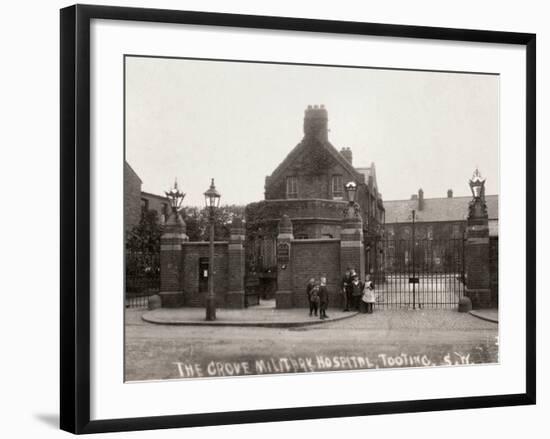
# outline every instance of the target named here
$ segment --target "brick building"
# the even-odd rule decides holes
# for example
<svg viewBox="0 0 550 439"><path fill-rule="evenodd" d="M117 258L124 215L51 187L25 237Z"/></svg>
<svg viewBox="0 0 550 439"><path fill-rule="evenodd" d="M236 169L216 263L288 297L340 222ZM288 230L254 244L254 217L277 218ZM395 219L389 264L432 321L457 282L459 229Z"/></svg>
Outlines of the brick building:
<svg viewBox="0 0 550 439"><path fill-rule="evenodd" d="M155 211L157 215L158 221L162 222L167 216L169 212L169 203L166 196L158 195L142 191L142 181L138 175L129 164L126 160L124 163L124 206L125 230L129 231L140 222L143 212L151 211Z"/></svg>
<svg viewBox="0 0 550 439"><path fill-rule="evenodd" d="M143 211L155 211L157 214L157 219L162 223L167 216L169 212L169 203L167 197L163 196L141 191L140 197L141 209Z"/></svg>
<svg viewBox="0 0 550 439"><path fill-rule="evenodd" d="M141 188L142 182L138 175L126 161L124 163L124 217L125 231L127 232L130 230L140 222L142 209L140 201L141 195Z"/></svg>
<svg viewBox="0 0 550 439"><path fill-rule="evenodd" d="M453 190L447 190L447 197L433 198L425 198L421 188L417 194L412 195L410 199L385 201L386 214L385 237L383 244L384 256L383 268L386 273L412 270L412 260L417 272L429 272L434 273L455 271L458 266L466 270L460 261L456 262L455 257L465 258L469 206L472 201L472 196L453 197ZM498 304L498 227L499 205L498 195L483 195L487 207L489 239L489 269L491 297L492 306ZM415 210L415 221L413 233L412 211ZM412 246L414 232L416 245Z"/></svg>
<svg viewBox="0 0 550 439"><path fill-rule="evenodd" d="M403 239L411 239L412 229L412 211L415 210L415 233L417 239L432 239L437 240L462 238L462 234L466 229L466 221L468 214L468 206L473 197L469 196L453 197L453 190L447 190L447 197L433 198L425 198L423 190L419 189L417 194L412 195L409 200L392 200L384 202L386 212L385 235L386 239L394 240ZM489 219L490 236L498 237L498 195L485 195Z"/></svg>
<svg viewBox="0 0 550 439"><path fill-rule="evenodd" d="M344 185L351 180L357 184L356 200L360 207L363 220L363 231L367 252L370 248L369 241L378 239L381 235L385 217L382 196L378 189L375 165L355 167L353 163L353 156L350 148L337 149L328 139L328 114L326 109L322 106L309 106L305 111L303 125L304 137L265 180L265 192L263 201L249 204L246 209L247 241L247 262L249 270L255 271L263 278L276 277L275 272L277 270L276 253L277 226L283 215L287 215L292 223L294 240L323 240L340 239L341 231L342 213L347 204L347 197L344 191ZM366 264L374 264L373 259L367 256Z"/></svg>

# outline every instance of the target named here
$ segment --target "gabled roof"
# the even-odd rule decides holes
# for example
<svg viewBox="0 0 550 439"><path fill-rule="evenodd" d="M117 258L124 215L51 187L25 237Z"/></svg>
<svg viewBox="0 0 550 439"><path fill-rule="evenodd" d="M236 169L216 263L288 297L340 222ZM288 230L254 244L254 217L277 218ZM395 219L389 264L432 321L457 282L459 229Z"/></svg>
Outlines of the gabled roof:
<svg viewBox="0 0 550 439"><path fill-rule="evenodd" d="M154 198L158 199L162 201L167 201L168 199L169 198L165 195L154 194L149 192L143 191L141 191L141 193L142 197L149 198Z"/></svg>
<svg viewBox="0 0 550 439"><path fill-rule="evenodd" d="M301 142L296 145L287 155L285 158L277 167L269 177L270 184L278 179L292 164L308 146L311 146L312 142L315 142L316 146L323 149L339 164L351 174L358 177L360 173L359 173L329 141L325 141L315 138L310 138L304 137Z"/></svg>
<svg viewBox="0 0 550 439"><path fill-rule="evenodd" d="M125 172L128 172L133 175L142 183L142 181L138 174L137 174L126 160L124 162Z"/></svg>
<svg viewBox="0 0 550 439"><path fill-rule="evenodd" d="M373 186L375 190L375 193L379 194L378 193L378 188L376 176L376 170L374 162L372 162L370 166L371 167L355 167L356 171L365 176L365 182L368 183L369 177L372 177L373 181Z"/></svg>
<svg viewBox="0 0 550 439"><path fill-rule="evenodd" d="M385 220L386 224L407 222L411 222L411 211L416 209L416 221L421 222L456 221L466 220L468 213L468 205L472 198L468 196L463 197L425 198L424 205L422 210L418 210L418 199L384 201L385 213ZM489 219L498 219L498 195L487 195L486 198Z"/></svg>

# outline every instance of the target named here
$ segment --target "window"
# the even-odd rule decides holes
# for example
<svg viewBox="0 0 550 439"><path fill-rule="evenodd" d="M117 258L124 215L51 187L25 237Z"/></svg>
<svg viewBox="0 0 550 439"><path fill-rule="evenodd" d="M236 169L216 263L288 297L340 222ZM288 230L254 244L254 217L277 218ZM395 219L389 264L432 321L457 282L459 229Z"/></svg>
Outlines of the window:
<svg viewBox="0 0 550 439"><path fill-rule="evenodd" d="M333 175L332 178L331 186L332 190L332 196L333 198L342 199L343 197L343 179L342 175Z"/></svg>
<svg viewBox="0 0 550 439"><path fill-rule="evenodd" d="M432 226L428 226L427 231L427 239L429 240L433 240L433 228Z"/></svg>
<svg viewBox="0 0 550 439"><path fill-rule="evenodd" d="M287 198L296 198L298 197L297 188L297 177L293 176L291 177L287 177L286 180L286 190Z"/></svg>
<svg viewBox="0 0 550 439"><path fill-rule="evenodd" d="M141 206L142 214L147 213L149 209L149 200L142 198L141 201Z"/></svg>
<svg viewBox="0 0 550 439"><path fill-rule="evenodd" d="M453 226L453 230L452 232L453 238L456 238L460 236L460 225L458 224L454 224Z"/></svg>

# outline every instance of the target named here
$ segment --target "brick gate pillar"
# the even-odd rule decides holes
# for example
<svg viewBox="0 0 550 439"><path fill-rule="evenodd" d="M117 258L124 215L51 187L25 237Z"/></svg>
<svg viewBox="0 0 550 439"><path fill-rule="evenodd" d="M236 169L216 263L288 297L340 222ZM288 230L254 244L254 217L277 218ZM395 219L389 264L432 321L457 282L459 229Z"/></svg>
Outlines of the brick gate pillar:
<svg viewBox="0 0 550 439"><path fill-rule="evenodd" d="M363 241L363 222L360 214L358 205L354 204L349 204L344 211L344 217L341 224L340 257L340 272L343 274L348 267L353 268L359 275L361 280L365 281L365 253Z"/></svg>
<svg viewBox="0 0 550 439"><path fill-rule="evenodd" d="M474 178L470 182L474 196L469 205L469 211L467 223L465 250L465 269L466 281L465 296L469 297L472 303L473 308L491 307L490 273L490 248L487 206L485 201L484 184L485 180L482 180L477 169Z"/></svg>
<svg viewBox="0 0 550 439"><path fill-rule="evenodd" d="M163 227L163 232L161 236L160 249L160 294L162 307L174 308L183 306L184 302L183 281L183 262L182 243L188 241L188 237L186 234L186 225L182 217L177 211L173 211Z"/></svg>
<svg viewBox="0 0 550 439"><path fill-rule="evenodd" d="M276 304L276 308L291 308L293 305L293 289L292 270L290 262L291 252L291 241L293 238L293 229L291 220L287 215L283 215L279 223L277 241L277 290L275 294Z"/></svg>
<svg viewBox="0 0 550 439"><path fill-rule="evenodd" d="M244 247L245 233L242 220L237 217L233 219L230 231L230 237L228 247L228 290L226 294L226 306L229 308L245 308L245 287L244 283L245 271L245 254Z"/></svg>

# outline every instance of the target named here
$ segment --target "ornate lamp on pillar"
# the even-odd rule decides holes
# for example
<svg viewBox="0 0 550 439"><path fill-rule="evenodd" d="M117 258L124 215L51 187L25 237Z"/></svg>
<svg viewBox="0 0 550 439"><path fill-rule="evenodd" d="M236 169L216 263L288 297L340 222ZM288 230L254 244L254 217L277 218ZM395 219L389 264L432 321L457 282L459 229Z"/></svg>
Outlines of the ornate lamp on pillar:
<svg viewBox="0 0 550 439"><path fill-rule="evenodd" d="M206 207L209 213L210 230L209 247L208 289L208 293L206 301L206 321L212 321L216 320L216 299L214 289L214 236L215 218L216 210L219 206L221 195L216 189L213 178L212 177L210 187L204 194Z"/></svg>
<svg viewBox="0 0 550 439"><path fill-rule="evenodd" d="M472 194L473 198L469 204L469 218L488 218L487 207L485 199L485 179L481 175L477 167L473 174L472 179L469 180L469 184Z"/></svg>
<svg viewBox="0 0 550 439"><path fill-rule="evenodd" d="M168 191L165 191L165 195L166 195L170 203L171 208L173 213L177 216L182 204L186 194L180 191L178 188L177 177L174 183L174 187L169 189Z"/></svg>
<svg viewBox="0 0 550 439"><path fill-rule="evenodd" d="M177 179L174 184L174 187L165 192L170 204L172 210L165 222L162 229L160 252L160 271L161 279L160 292L161 302L163 307L179 307L184 305L184 296L182 286L182 243L189 240L186 234L186 225L179 212L182 205L185 194L178 189Z"/></svg>
<svg viewBox="0 0 550 439"><path fill-rule="evenodd" d="M467 225L465 249L465 269L466 282L465 295L470 298L473 308L491 307L490 280L489 249L489 237L488 216L487 207L485 199L485 180L481 175L477 167L469 183L473 197L469 204L469 209L467 221Z"/></svg>
<svg viewBox="0 0 550 439"><path fill-rule="evenodd" d="M357 203L355 202L357 190L357 184L352 181L345 184L344 188L348 197L349 204L346 208L345 213L346 217L348 216L352 218L359 217L360 219L359 207Z"/></svg>

